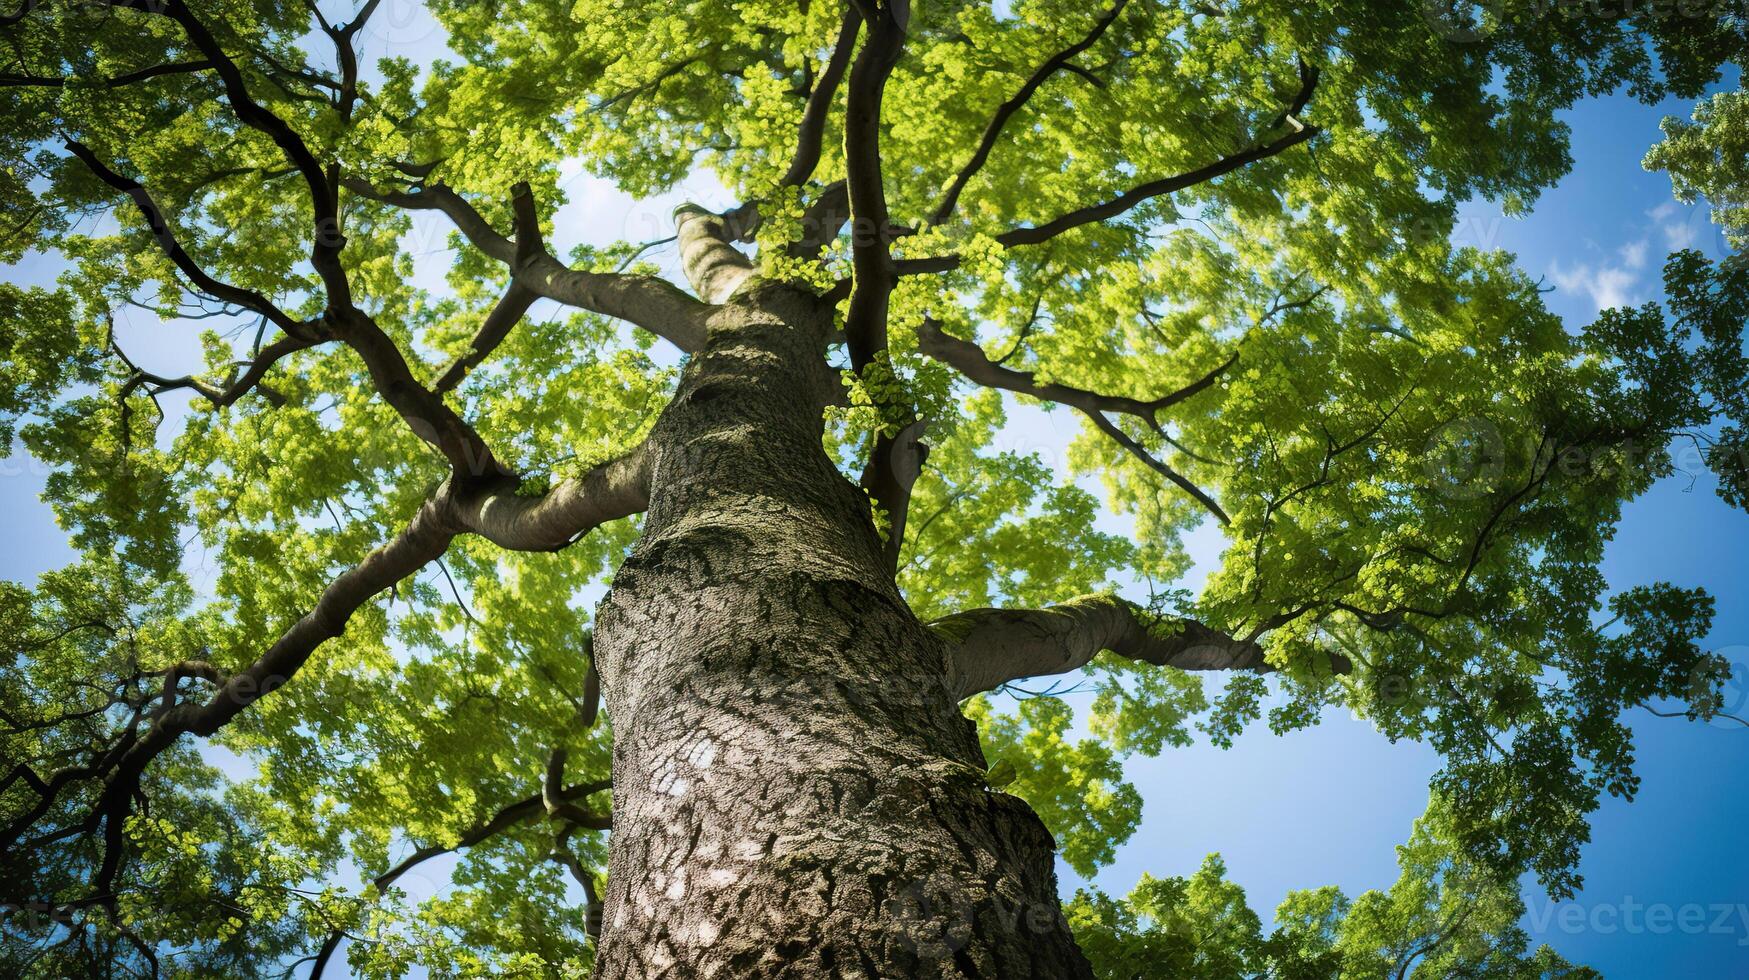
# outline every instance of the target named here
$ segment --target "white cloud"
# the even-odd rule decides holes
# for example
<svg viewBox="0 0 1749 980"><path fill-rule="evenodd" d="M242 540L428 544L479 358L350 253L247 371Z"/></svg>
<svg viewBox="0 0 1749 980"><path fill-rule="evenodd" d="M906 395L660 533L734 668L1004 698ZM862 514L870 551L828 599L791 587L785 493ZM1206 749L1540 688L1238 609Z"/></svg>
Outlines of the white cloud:
<svg viewBox="0 0 1749 980"><path fill-rule="evenodd" d="M1646 263L1648 244L1646 240L1642 239L1625 245L1620 249L1623 264L1626 269L1635 270L1643 268Z"/></svg>
<svg viewBox="0 0 1749 980"><path fill-rule="evenodd" d="M1624 269L1607 267L1599 270L1588 288L1599 309L1603 309L1631 305L1628 290L1634 284L1636 277L1630 272Z"/></svg>
<svg viewBox="0 0 1749 980"><path fill-rule="evenodd" d="M1637 249L1632 246L1622 249L1623 265L1595 265L1581 264L1564 269L1557 260L1550 263L1549 274L1559 289L1572 293L1583 293L1589 296L1598 310L1633 305L1633 290L1638 279L1634 269L1645 264L1645 242L1640 242Z"/></svg>
<svg viewBox="0 0 1749 980"><path fill-rule="evenodd" d="M1673 201L1667 201L1646 212L1648 216L1656 224L1663 237L1668 250L1673 251L1694 247L1699 237L1693 220L1692 209L1685 209Z"/></svg>

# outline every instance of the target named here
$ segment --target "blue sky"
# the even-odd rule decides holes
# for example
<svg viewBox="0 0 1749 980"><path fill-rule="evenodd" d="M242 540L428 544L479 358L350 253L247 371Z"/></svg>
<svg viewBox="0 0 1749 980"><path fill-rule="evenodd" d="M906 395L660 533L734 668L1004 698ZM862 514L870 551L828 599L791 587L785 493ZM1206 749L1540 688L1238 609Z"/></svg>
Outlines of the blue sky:
<svg viewBox="0 0 1749 980"><path fill-rule="evenodd" d="M1394 848L1421 812L1437 757L1420 744L1388 742L1364 723L1332 711L1318 727L1277 739L1260 724L1228 750L1199 746L1129 763L1129 775L1147 801L1142 828L1095 881L1108 892L1125 893L1141 873L1186 874L1217 850L1266 920L1287 890L1336 883L1352 894L1390 884L1396 876ZM1525 927L1569 957L1618 978L1749 976L1749 845L1736 830L1749 815L1749 730L1729 723L1698 724L1641 713L1633 717L1643 786L1636 802L1609 801L1594 820L1594 842L1584 849L1585 890L1572 902L1552 904L1531 885ZM1671 248L1694 247L1721 256L1725 246L1702 208L1677 205L1664 175L1644 173L1638 162L1667 114L1687 114L1685 102L1652 107L1613 97L1571 111L1575 170L1522 218L1508 218L1487 203L1467 207L1455 237L1464 243L1513 251L1527 272L1547 278L1549 306L1576 324L1589 321L1601 307L1658 300L1661 260ZM1656 580L1707 587L1719 600L1711 644L1739 664L1749 664L1749 585L1749 516L1723 506L1695 461L1678 459L1680 472L1631 506L1604 563L1612 590ZM659 200L635 202L585 175L565 182L572 199L559 218L559 245L661 237L669 209L684 197L722 205L721 193L705 180ZM28 456L0 459L0 513L5 513L0 578L26 581L72 557L46 508L36 500L46 474ZM443 42L416 3L386 3L368 31L373 55L431 56ZM195 327L142 322L122 323L120 335L145 368L180 374L196 361ZM1059 463L1077 424L1065 415L1020 410L1003 441ZM422 220L415 233L421 280L438 286L445 259L442 223ZM39 258L2 273L14 281L45 282L58 267ZM1220 545L1217 535L1201 531L1192 538L1200 568L1208 568ZM410 886L442 889L441 864ZM1743 709L1745 687L1732 686L1727 706ZM1065 891L1081 883L1063 867Z"/></svg>

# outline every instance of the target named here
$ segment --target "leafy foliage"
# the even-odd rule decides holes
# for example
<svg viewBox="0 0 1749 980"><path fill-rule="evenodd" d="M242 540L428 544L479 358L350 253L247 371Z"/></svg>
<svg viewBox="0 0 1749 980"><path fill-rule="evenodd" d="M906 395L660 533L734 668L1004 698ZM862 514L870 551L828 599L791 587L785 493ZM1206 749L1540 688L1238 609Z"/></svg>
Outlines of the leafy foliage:
<svg viewBox="0 0 1749 980"><path fill-rule="evenodd" d="M1600 974L1568 963L1547 945L1532 950L1520 923L1526 911L1514 881L1468 865L1451 834L1453 816L1435 803L1397 854L1401 876L1387 891L1370 891L1351 899L1334 887L1291 893L1276 910L1274 930L1266 934L1257 915L1247 905L1243 890L1227 880L1225 864L1214 854L1192 876L1158 879L1145 874L1132 892L1119 901L1095 890L1080 890L1066 906L1070 921L1102 980L1168 975L1189 978L1275 977L1290 980L1481 977L1520 980L1587 980Z"/></svg>
<svg viewBox="0 0 1749 980"><path fill-rule="evenodd" d="M1581 976L1513 945L1511 874L1530 868L1557 894L1577 886L1576 853L1599 797L1636 789L1624 707L1670 697L1699 719L1719 709L1705 595L1664 585L1606 599L1598 564L1624 504L1667 473L1670 440L1703 437L1728 501L1745 503L1744 271L1683 252L1667 268L1668 309L1612 310L1581 331L1554 318L1508 256L1450 246L1458 204L1476 195L1524 209L1571 165L1563 108L1606 91L1697 97L1744 48L1736 21L1516 2L1481 4L1123 3L1104 13L1067 0L917 6L884 99L882 185L898 234L888 349L849 378L846 407L830 409L827 449L848 474L860 471L874 441L922 415L931 452L911 496L897 579L921 618L985 604L1040 605L1111 586L1167 587L1188 569L1184 536L1210 515L1163 467L1218 499L1228 548L1200 595L1160 594L1159 609L1261 638L1284 693L1267 724L1285 733L1336 704L1443 752L1436 818L1405 851L1405 880L1385 896L1294 895L1268 939L1214 862L1191 878L1148 881L1126 903L1088 895L1070 907L1086 947L1116 976L1152 955L1212 977L1292 963L1306 976L1361 975L1438 932L1457 901L1481 910L1416 970L1480 963L1502 976ZM517 227L511 187L526 180L541 232L559 239L570 166L647 197L707 170L761 215L750 242L761 274L827 292L848 276L855 235L837 233L798 255L808 214L848 172L842 99L831 102L812 178L789 183L801 114L842 30L842 5L438 0L429 6L453 56L347 66L374 7L313 19L307 6L227 0L137 5L47 0L6 19L8 97L0 109L1 260L48 254L64 268L53 289L0 286L0 437L53 468L45 496L83 556L73 567L0 592L5 760L0 821L57 828L0 858L0 886L48 918L8 917L0 970L49 978L158 954L185 976L262 975L345 930L350 964L367 975L577 975L593 955L543 811L472 843L472 833L540 791L543 767L561 749L579 787L608 778L610 729L579 729L590 604L638 533L634 520L612 522L555 554L514 552L470 536L343 622L344 629L198 749L184 738L151 760L127 819L91 820L107 786L100 767L286 634L338 573L395 536L454 472L427 433L408 426L364 347L294 331L333 319L327 241L358 305L426 389L471 352L481 362L437 401L465 419L530 498L636 446L673 389L675 354L599 311L536 308L495 344L479 340L513 273L467 234L436 245L417 213L448 193L496 229ZM1102 656L1085 737L1057 698L971 701L997 781L1035 806L1079 872L1107 863L1141 815L1120 761L1206 735L1224 744L1261 715L1265 681L1242 673L1212 696L1195 675ZM1012 413L1063 406L974 387L918 341L926 317L1044 384L1144 401L1189 391L1151 417L1090 418L1064 466L1004 441ZM1714 94L1648 158L1743 234L1743 93ZM1051 57L1091 37L1071 65L1040 83L944 214L939 203L1000 107ZM152 331L203 331L190 377L154 376L128 356L144 320ZM1099 218L1064 222L1090 206L1290 136L1291 146ZM461 851L446 898L367 883L410 854ZM571 270L653 276L641 241L572 251ZM286 144L300 144L335 186L318 195ZM566 841L586 869L603 866L601 833ZM26 773L67 782L43 812ZM1177 922L1220 942L1187 951Z"/></svg>
<svg viewBox="0 0 1749 980"><path fill-rule="evenodd" d="M1739 250L1749 244L1749 200L1745 200L1745 188L1749 188L1749 93L1739 90L1718 92L1699 102L1689 121L1667 118L1663 125L1665 139L1650 150L1645 159L1646 167L1669 171L1677 198L1690 204L1704 196L1711 205L1713 218L1724 230L1730 243Z"/></svg>

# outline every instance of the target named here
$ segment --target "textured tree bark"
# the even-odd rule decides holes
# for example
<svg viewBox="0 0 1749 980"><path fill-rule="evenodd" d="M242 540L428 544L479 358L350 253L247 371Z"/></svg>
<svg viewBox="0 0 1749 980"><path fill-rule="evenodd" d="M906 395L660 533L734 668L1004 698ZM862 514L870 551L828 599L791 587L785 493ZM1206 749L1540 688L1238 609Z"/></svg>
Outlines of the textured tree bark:
<svg viewBox="0 0 1749 980"><path fill-rule="evenodd" d="M1091 974L1058 909L1051 836L1022 800L988 789L976 735L950 688L942 644L907 609L885 564L864 494L839 474L822 449L819 393L837 386L821 354L833 318L829 305L790 288L753 283L719 310L650 439L651 493L643 537L620 571L598 614L594 646L614 735L614 828L598 978L1089 978Z"/></svg>

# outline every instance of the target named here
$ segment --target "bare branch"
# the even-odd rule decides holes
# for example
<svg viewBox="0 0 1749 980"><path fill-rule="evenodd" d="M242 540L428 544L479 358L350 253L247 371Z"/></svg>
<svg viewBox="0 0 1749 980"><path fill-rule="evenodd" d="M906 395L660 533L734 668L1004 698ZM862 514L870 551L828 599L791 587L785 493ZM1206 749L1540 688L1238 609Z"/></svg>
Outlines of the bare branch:
<svg viewBox="0 0 1749 980"><path fill-rule="evenodd" d="M346 309L352 305L351 289L338 255L345 244L338 208L338 190L329 180L329 175L295 130L284 120L252 98L239 68L225 53L219 41L182 0L111 0L111 6L165 16L177 22L197 50L210 62L224 86L230 107L242 123L267 135L303 177L308 186L315 219L311 263L324 283L330 308Z"/></svg>
<svg viewBox="0 0 1749 980"><path fill-rule="evenodd" d="M978 344L948 335L935 319L925 319L918 329L919 351L954 368L969 379L983 386L1006 390L1095 412L1114 412L1133 415L1153 424L1158 412L1179 403L1209 387L1238 361L1236 353L1194 382L1150 400L1107 395L1056 383L1038 383L1033 373L1004 367L989 359Z"/></svg>
<svg viewBox="0 0 1749 980"><path fill-rule="evenodd" d="M931 225L941 225L951 216L965 187L986 162L1009 119L1025 106L1038 89L1058 71L1067 68L1071 60L1094 45L1124 9L1128 0L1116 0L1081 40L1049 58L1028 78L1015 95L998 107L986 128L972 156L956 175L928 220Z"/></svg>
<svg viewBox="0 0 1749 980"><path fill-rule="evenodd" d="M269 401L276 404L283 403L283 396L264 385L265 375L278 361L291 354L314 346L314 342L296 337L284 337L262 348L241 373L220 388L193 376L171 378L140 370L122 354L123 359L133 371L128 383L123 386L121 396L124 400L134 385L147 386L152 395L180 389L192 390L216 407L229 406L254 390L260 389Z"/></svg>
<svg viewBox="0 0 1749 980"><path fill-rule="evenodd" d="M616 105L630 101L651 92L658 93L662 84L678 75L695 64L701 63L704 59L695 56L684 58L665 67L648 81L631 87L595 103L588 109L592 113L600 113Z"/></svg>
<svg viewBox="0 0 1749 980"><path fill-rule="evenodd" d="M74 139L66 139L66 145L71 153L105 184L128 195L144 219L151 234L169 259L200 291L231 304L251 310L265 316L289 336L308 340L318 336L313 325L294 319L258 292L221 282L206 272L183 248L171 230L164 212L141 183L116 172L103 163L89 147Z"/></svg>
<svg viewBox="0 0 1749 980"><path fill-rule="evenodd" d="M459 836L454 847L428 847L417 850L373 880L379 889L387 887L418 864L435 856L474 846L520 823L546 814L546 790L523 799L502 808L485 821ZM610 780L597 780L572 786L557 791L557 798L568 803L610 789Z"/></svg>
<svg viewBox="0 0 1749 980"><path fill-rule="evenodd" d="M453 390L464 378L499 346L539 297L525 285L513 277L506 291L485 318L467 347L440 376L432 389L439 394ZM521 181L511 189L517 239L514 248L518 263L546 251L540 237L538 216L529 186Z"/></svg>
<svg viewBox="0 0 1749 980"><path fill-rule="evenodd" d="M561 744L550 754L542 789L542 802L549 819L560 821L563 827L556 833L550 856L565 866L585 892L585 932L592 940L599 941L602 921L602 902L596 889L593 874L583 866L569 842L571 835L578 829L612 829L612 815L598 814L580 807L564 798L562 793L568 750ZM577 712L573 724L574 731L586 731L594 726L599 711L600 685L591 638L586 644L589 648L589 665L586 672L583 702L576 704Z"/></svg>
<svg viewBox="0 0 1749 980"><path fill-rule="evenodd" d="M97 82L99 86L112 89L167 75L199 72L214 67L211 61L195 61L161 64L141 69ZM60 77L0 73L0 87L35 87L62 88L71 80Z"/></svg>
<svg viewBox="0 0 1749 980"><path fill-rule="evenodd" d="M1101 412L1081 409L1083 413L1103 432L1117 442L1132 455L1179 487L1195 499L1224 525L1231 522L1230 517L1213 497L1153 454Z"/></svg>
<svg viewBox="0 0 1749 980"><path fill-rule="evenodd" d="M476 846L517 825L541 816L546 812L543 794L536 794L502 807L487 819L459 835L453 845L430 845L419 848L373 879L372 883L379 893L389 888L401 877L425 861L450 853ZM315 956L309 980L319 980L346 933L332 930ZM560 798L567 801L579 799L612 788L608 780L600 780L568 787L558 792Z"/></svg>
<svg viewBox="0 0 1749 980"><path fill-rule="evenodd" d="M443 183L425 182L408 191L380 191L369 181L360 177L345 177L341 186L354 194L406 210L434 210L445 214L468 241L486 255L508 265L516 263L516 246L513 240L497 231L468 201ZM416 180L424 180L422 174L408 174ZM424 170L423 166L400 169Z"/></svg>
<svg viewBox="0 0 1749 980"><path fill-rule="evenodd" d="M318 324L296 321L259 293L224 283L207 274L185 251L170 230L163 213L144 186L111 170L84 144L68 138L67 148L104 182L130 195L162 250L198 288L229 303L260 313L287 333L288 339L274 347L281 353L312 346L320 339L340 338L359 354L384 400L402 416L417 435L438 449L459 473L471 477L502 477L504 471L479 435L434 393L419 383L398 346L367 314L352 306L333 306ZM246 377L248 385L233 392L212 390L193 379L152 378L136 371L134 385L152 380L164 387L190 387L215 400L238 397L258 382L273 361L258 359Z"/></svg>
<svg viewBox="0 0 1749 980"><path fill-rule="evenodd" d="M1310 98L1319 78L1319 70L1301 62L1301 88L1272 130L1288 123L1291 131L1265 143L1259 143L1199 168L1141 184L1105 201L1065 213L1042 224L1009 230L995 236L996 242L1006 248L1043 243L1075 228L1116 217L1149 200L1205 183L1257 161L1276 156L1318 135L1322 130L1298 120L1298 115ZM900 275L948 271L958 267L962 259L958 253L944 256L901 260L895 265Z"/></svg>
<svg viewBox="0 0 1749 980"><path fill-rule="evenodd" d="M1007 390L1074 407L1133 455L1192 496L1224 524L1231 519L1211 496L1155 456L1108 418L1105 412L1115 412L1139 417L1159 433L1158 412L1204 390L1237 361L1237 354L1190 384L1149 401L1101 394L1056 383L1038 383L1033 373L1007 368L991 361L977 344L947 335L934 319L926 319L917 332L920 351L954 368L970 380L987 387Z"/></svg>

